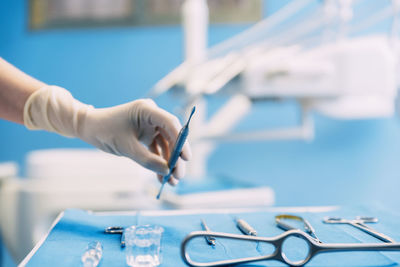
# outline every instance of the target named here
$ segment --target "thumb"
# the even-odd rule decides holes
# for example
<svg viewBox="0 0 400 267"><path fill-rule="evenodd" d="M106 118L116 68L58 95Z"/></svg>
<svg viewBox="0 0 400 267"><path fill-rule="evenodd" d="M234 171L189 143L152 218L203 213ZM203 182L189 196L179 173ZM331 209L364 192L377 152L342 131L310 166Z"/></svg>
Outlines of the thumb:
<svg viewBox="0 0 400 267"><path fill-rule="evenodd" d="M153 171L161 175L166 175L169 173L169 169L168 164L166 160L160 156L154 153L153 153L149 150L142 144L138 141L136 139L133 143L132 151L127 156L129 157L144 167Z"/></svg>

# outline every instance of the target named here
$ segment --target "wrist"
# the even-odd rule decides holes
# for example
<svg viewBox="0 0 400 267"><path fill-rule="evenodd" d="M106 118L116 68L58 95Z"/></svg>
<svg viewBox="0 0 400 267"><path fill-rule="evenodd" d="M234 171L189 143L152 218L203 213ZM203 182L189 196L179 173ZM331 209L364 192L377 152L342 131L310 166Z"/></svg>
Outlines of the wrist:
<svg viewBox="0 0 400 267"><path fill-rule="evenodd" d="M74 137L78 136L80 127L85 119L87 111L91 108L91 106L84 104L73 98L71 94L66 90L57 86L45 86L31 94L25 104L23 117L25 126L29 129L34 130L45 130L63 135L69 137Z"/></svg>

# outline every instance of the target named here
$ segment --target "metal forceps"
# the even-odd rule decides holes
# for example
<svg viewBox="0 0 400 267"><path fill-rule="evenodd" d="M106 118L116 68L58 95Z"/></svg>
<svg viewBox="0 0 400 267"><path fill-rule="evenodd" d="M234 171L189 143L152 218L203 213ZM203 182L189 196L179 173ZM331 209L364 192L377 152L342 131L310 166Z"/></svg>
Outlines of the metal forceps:
<svg viewBox="0 0 400 267"><path fill-rule="evenodd" d="M301 222L304 224L304 228L306 233L307 233L318 242L322 243L317 236L316 237L315 231L311 224L305 219L302 217L295 215L286 214L282 214L280 215L276 215L275 217L275 221L278 227L286 231L296 229L298 229L284 222L283 220L293 220Z"/></svg>
<svg viewBox="0 0 400 267"><path fill-rule="evenodd" d="M366 217L358 216L353 220L349 220L337 217L325 217L323 220L324 223L329 224L348 224L361 230L381 240L382 241L390 243L395 243L395 241L391 238L381 233L366 225L364 224L367 223L374 223L378 222L378 219L374 217Z"/></svg>
<svg viewBox="0 0 400 267"><path fill-rule="evenodd" d="M223 266L270 260L276 260L291 266L302 266L310 261L315 256L321 253L336 252L359 251L400 251L400 243L320 243L299 229L286 231L282 234L275 237L265 237L242 235L216 232L202 231L193 232L184 238L181 244L181 255L184 262L190 266L199 267L204 267ZM195 238L205 238L211 236L217 238L221 238L248 241L261 242L273 245L274 251L269 255L231 259L207 262L201 262L192 260L187 250L187 246L190 241ZM295 237L303 239L308 244L308 253L301 259L297 261L290 260L285 253L285 246L283 246L284 242L291 237Z"/></svg>
<svg viewBox="0 0 400 267"><path fill-rule="evenodd" d="M124 229L124 227L116 226L113 226L105 228L104 233L109 234L120 234L121 236L120 243L121 247L125 247Z"/></svg>

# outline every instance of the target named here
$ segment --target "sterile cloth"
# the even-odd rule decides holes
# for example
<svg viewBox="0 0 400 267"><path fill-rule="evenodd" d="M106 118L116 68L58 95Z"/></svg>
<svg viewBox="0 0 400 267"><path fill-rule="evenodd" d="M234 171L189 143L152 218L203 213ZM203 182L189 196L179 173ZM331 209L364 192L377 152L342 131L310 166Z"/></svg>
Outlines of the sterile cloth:
<svg viewBox="0 0 400 267"><path fill-rule="evenodd" d="M103 246L103 257L100 266L126 266L124 249L120 247L120 235L104 234L104 228L111 226L123 226L152 224L161 225L164 229L162 240L162 251L163 259L162 266L186 266L180 257L180 243L189 232L201 230L200 220L204 219L212 231L240 234L235 223L235 218L244 219L258 231L258 235L268 237L277 235L284 232L275 225L274 216L281 213L278 207L263 211L251 212L217 212L208 211L192 214L183 214L175 211L143 212L128 214L111 215L106 213L95 213L79 210L66 210L51 231L44 242L28 261L27 266L82 266L80 258L88 243L92 241L100 241ZM315 229L317 235L323 243L337 243L382 242L348 225L339 225L323 224L321 219L325 216L338 216L351 219L358 215L378 217L379 222L370 225L375 229L400 242L400 215L384 209L354 207L352 208L339 208L330 212L291 212L289 213L302 216L310 222ZM317 255L307 266L400 266L400 252L338 252ZM256 256L269 249L246 244L232 243L228 246L223 244L228 240L218 240L215 249L203 242L198 245L191 258L199 259L212 260L216 258L249 255ZM248 266L285 266L284 264L274 261L266 261L244 265Z"/></svg>

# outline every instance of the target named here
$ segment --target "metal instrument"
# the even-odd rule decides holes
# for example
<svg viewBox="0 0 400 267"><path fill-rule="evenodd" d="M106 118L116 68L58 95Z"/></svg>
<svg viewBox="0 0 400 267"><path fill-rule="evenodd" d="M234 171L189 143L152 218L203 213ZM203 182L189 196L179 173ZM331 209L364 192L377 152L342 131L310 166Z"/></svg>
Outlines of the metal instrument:
<svg viewBox="0 0 400 267"><path fill-rule="evenodd" d="M395 243L395 240L391 238L386 235L381 233L366 225L364 224L367 223L374 223L378 222L378 219L373 217L365 217L359 216L353 220L349 220L337 217L327 217L323 219L323 222L327 224L348 224L361 230L385 242L391 243Z"/></svg>
<svg viewBox="0 0 400 267"><path fill-rule="evenodd" d="M322 243L316 235L314 229L311 225L307 220L300 216L287 214L282 214L280 215L276 215L275 217L275 221L278 227L286 231L296 229L298 229L284 222L284 220L293 220L298 221L303 223L305 232L307 233L318 242Z"/></svg>
<svg viewBox="0 0 400 267"><path fill-rule="evenodd" d="M257 235L257 231L244 220L242 219L236 219L236 224L239 229L246 235L258 236Z"/></svg>
<svg viewBox="0 0 400 267"><path fill-rule="evenodd" d="M216 245L216 240L215 238L211 236L208 236L204 238L209 245L214 246ZM201 219L201 223L203 230L209 232L211 231L203 219Z"/></svg>
<svg viewBox="0 0 400 267"><path fill-rule="evenodd" d="M105 228L104 233L109 234L120 234L121 236L120 243L121 247L125 247L124 229L124 227L116 226L113 226Z"/></svg>
<svg viewBox="0 0 400 267"><path fill-rule="evenodd" d="M181 255L185 263L191 266L200 267L223 266L247 263L270 260L275 260L293 266L301 266L309 262L312 258L318 254L332 252L343 252L366 251L400 251L400 243L322 243L318 242L308 234L307 234L300 230L296 229L287 231L282 234L275 237L265 237L242 235L216 232L200 231L193 232L186 236L181 244ZM192 239L197 238L204 238L208 236L211 237L248 241L252 241L260 243L264 242L273 245L274 249L272 253L268 255L243 258L222 260L209 262L201 262L192 260L187 250L187 246ZM291 261L285 253L285 246L282 244L289 238L293 238L293 237L303 239L308 245L308 252L303 259L296 261Z"/></svg>
<svg viewBox="0 0 400 267"><path fill-rule="evenodd" d="M193 107L187 122L182 128L178 136L173 149L170 156L168 164L169 168L169 173L163 177L161 186L159 192L156 197L158 200L160 197L165 184L170 178L178 160L183 148L185 142L189 133L189 125L191 118L193 115L195 111L195 107Z"/></svg>

